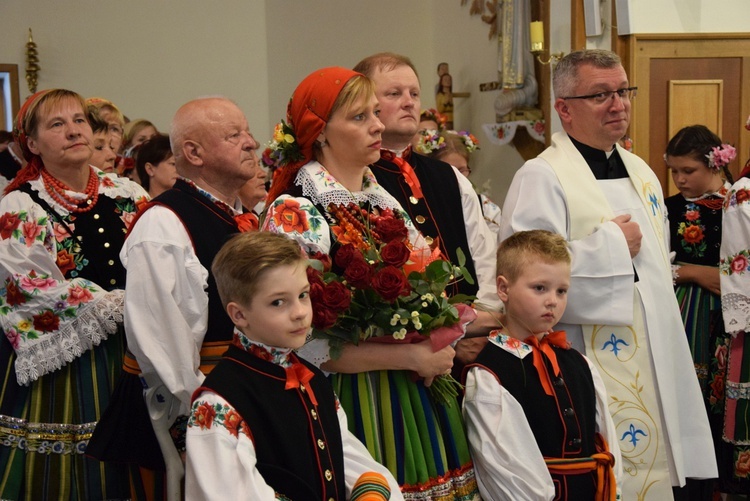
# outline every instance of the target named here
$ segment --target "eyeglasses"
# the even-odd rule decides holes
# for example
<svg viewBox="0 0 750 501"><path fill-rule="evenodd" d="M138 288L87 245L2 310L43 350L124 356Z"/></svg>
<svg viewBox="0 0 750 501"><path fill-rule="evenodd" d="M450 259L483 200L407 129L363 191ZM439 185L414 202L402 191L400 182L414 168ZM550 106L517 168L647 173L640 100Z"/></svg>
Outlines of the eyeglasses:
<svg viewBox="0 0 750 501"><path fill-rule="evenodd" d="M578 99L590 100L597 104L603 104L611 99L614 99L615 94L622 100L630 100L636 97L638 87L629 87L611 91L607 91L589 95L576 96L564 97L563 100Z"/></svg>

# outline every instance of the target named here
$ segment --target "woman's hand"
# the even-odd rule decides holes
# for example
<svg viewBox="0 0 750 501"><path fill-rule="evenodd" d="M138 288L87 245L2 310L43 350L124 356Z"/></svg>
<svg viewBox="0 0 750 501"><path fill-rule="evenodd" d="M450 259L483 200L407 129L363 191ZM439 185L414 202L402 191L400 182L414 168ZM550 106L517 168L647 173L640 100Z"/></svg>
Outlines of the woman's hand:
<svg viewBox="0 0 750 501"><path fill-rule="evenodd" d="M455 351L451 346L447 346L441 350L433 353L430 341L426 341L420 343L408 345L411 349L413 356L414 367L412 368L419 376L424 378L424 384L427 388L431 385L434 378L441 375L449 374L453 365L453 359L455 355Z"/></svg>
<svg viewBox="0 0 750 501"><path fill-rule="evenodd" d="M721 295L720 282L720 277L718 267L714 267L689 264L682 264L679 269L676 283L680 284L687 283L695 283L715 294Z"/></svg>

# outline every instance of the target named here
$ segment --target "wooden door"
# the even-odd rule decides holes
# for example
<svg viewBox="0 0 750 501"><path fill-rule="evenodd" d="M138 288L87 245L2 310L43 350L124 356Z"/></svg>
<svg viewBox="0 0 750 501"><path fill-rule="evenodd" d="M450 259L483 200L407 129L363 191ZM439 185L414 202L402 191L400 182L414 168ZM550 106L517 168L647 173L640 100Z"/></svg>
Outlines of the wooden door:
<svg viewBox="0 0 750 501"><path fill-rule="evenodd" d="M639 87L638 94L633 103L630 134L634 141L634 152L646 160L658 176L667 196L676 193L663 159L667 143L674 133L683 126L701 123L713 130L726 142L737 147L738 156L730 165L730 170L735 176L750 154L750 133L744 129L745 120L750 112L750 34L686 35L634 35L619 38L618 51L625 51L624 59L631 84Z"/></svg>

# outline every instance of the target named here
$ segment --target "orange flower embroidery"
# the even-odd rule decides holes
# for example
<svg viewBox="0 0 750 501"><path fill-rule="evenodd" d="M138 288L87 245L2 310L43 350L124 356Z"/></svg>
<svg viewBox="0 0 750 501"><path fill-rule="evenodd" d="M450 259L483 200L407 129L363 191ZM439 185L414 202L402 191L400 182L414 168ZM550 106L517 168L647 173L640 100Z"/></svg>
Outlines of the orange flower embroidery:
<svg viewBox="0 0 750 501"><path fill-rule="evenodd" d="M282 227L285 232L289 232L294 231L299 233L303 233L309 230L309 226L306 215L300 208L300 204L296 200L290 199L285 199L282 204L276 207L273 214L273 220L277 226Z"/></svg>
<svg viewBox="0 0 750 501"><path fill-rule="evenodd" d="M703 232L701 227L696 225L692 225L685 228L683 235L684 239L687 243L694 244L698 243L702 241L704 237Z"/></svg>
<svg viewBox="0 0 750 501"><path fill-rule="evenodd" d="M195 409L194 414L195 422L199 425L200 429L210 429L213 423L216 413L215 409L207 402L203 402L199 407Z"/></svg>

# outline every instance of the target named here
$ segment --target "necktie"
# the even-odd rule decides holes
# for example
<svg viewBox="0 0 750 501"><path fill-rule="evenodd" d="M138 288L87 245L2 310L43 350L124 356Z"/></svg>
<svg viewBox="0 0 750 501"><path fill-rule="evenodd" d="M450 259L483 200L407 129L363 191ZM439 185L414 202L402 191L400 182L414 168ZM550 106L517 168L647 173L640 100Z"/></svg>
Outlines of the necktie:
<svg viewBox="0 0 750 501"><path fill-rule="evenodd" d="M552 346L569 349L570 345L566 339L566 335L564 331L556 331L545 335L540 341L533 335L528 337L525 342L535 348L532 350L533 358L533 364L537 371L540 377L541 383L547 395L553 395L552 385L549 374L542 358L542 351L546 355L550 362L555 376L560 376L560 371L556 356Z"/></svg>
<svg viewBox="0 0 750 501"><path fill-rule="evenodd" d="M424 197L421 191L421 185L417 176L410 164L403 158L398 156L387 150L381 150L381 154L382 158L397 165L407 184L410 188L414 197L420 199Z"/></svg>

